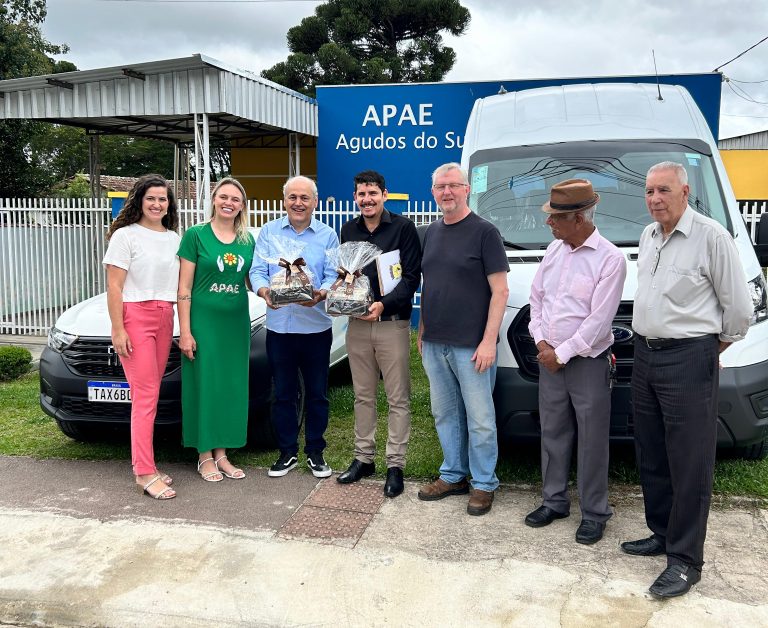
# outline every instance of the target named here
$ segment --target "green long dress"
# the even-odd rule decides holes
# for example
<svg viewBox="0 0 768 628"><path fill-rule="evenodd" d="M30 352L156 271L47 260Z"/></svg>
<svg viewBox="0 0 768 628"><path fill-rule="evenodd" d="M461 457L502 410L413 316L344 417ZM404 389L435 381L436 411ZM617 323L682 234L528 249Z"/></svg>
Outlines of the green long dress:
<svg viewBox="0 0 768 628"><path fill-rule="evenodd" d="M248 378L250 343L250 320L245 279L252 263L254 243L250 235L247 243L234 242L230 244L221 243L215 235L209 222L191 227L185 232L178 253L179 257L196 263L191 299L191 331L197 346L194 361L182 356L182 429L184 446L196 448L199 452L217 448L232 448L245 446L246 441L248 410Z"/></svg>

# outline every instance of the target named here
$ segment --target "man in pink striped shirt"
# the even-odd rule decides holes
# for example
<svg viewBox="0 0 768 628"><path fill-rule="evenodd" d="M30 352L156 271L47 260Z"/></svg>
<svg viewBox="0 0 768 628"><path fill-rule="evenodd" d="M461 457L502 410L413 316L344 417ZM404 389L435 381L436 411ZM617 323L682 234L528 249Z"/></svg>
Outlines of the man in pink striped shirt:
<svg viewBox="0 0 768 628"><path fill-rule="evenodd" d="M620 250L600 235L593 222L594 212L599 199L590 182L583 179L571 179L553 185L549 202L541 208L549 214L546 221L556 239L549 246L533 281L530 298L530 332L538 348L539 376L539 410L541 427L542 505L527 516L524 523L532 527L541 527L569 515L570 502L567 485L574 439L578 434L577 465L577 482L582 518L575 537L578 543L593 544L602 538L606 522L612 514L608 501L608 469L611 385L610 374L612 335L611 324L618 308L626 274L626 262Z"/></svg>

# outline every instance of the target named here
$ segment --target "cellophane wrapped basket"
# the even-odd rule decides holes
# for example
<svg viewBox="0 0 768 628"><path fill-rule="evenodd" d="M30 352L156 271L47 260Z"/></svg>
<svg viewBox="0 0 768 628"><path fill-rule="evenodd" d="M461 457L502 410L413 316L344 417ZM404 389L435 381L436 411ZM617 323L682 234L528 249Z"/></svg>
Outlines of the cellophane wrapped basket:
<svg viewBox="0 0 768 628"><path fill-rule="evenodd" d="M313 276L302 256L306 244L302 242L281 236L273 236L265 240L263 249L257 251L258 255L267 262L281 267L281 270L270 278L270 299L273 305L278 307L290 304L310 301L314 298L313 287Z"/></svg>
<svg viewBox="0 0 768 628"><path fill-rule="evenodd" d="M326 299L326 313L335 316L345 316L360 317L368 314L368 309L373 301L373 297L369 279L361 272L364 267L376 259L382 252L380 248L369 242L345 242L336 249L325 251L327 255L337 269L338 277L329 290Z"/></svg>

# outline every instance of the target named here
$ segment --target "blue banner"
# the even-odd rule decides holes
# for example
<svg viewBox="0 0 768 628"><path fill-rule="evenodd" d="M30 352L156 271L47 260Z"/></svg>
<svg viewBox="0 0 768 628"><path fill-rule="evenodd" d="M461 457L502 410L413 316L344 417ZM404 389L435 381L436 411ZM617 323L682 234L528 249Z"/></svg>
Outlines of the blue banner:
<svg viewBox="0 0 768 628"><path fill-rule="evenodd" d="M657 76L602 77L482 82L318 87L319 133L317 150L318 184L321 199L347 200L353 197L353 175L363 170L373 169L383 173L390 194L403 195L413 201L431 200L430 177L433 170L442 163L460 161L465 127L476 99L496 94L503 88L509 91L568 84L613 82L656 83ZM659 83L680 85L686 88L697 103L716 138L718 137L721 88L721 75L717 73L658 76ZM401 212L405 207L405 200L390 200L386 206L391 210Z"/></svg>

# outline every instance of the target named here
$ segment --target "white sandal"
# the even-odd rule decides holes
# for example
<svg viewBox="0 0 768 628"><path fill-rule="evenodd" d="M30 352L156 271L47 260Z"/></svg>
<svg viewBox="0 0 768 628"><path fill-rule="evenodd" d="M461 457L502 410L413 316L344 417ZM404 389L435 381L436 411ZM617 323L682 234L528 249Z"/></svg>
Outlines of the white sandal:
<svg viewBox="0 0 768 628"><path fill-rule="evenodd" d="M171 499L176 497L175 491L169 486L167 486L156 494L152 494L149 490L149 487L157 481L162 481L161 475L156 475L153 479L143 486L137 483L136 486L138 490L141 494L146 494L154 499L163 500ZM167 495L170 490L173 494Z"/></svg>
<svg viewBox="0 0 768 628"><path fill-rule="evenodd" d="M197 467L198 472L205 481L210 482L218 482L223 480L223 476L221 472L217 470L215 471L205 473L201 471L201 468L204 463L208 461L214 461L213 457L210 457L198 462ZM218 475L219 477L216 479L213 477Z"/></svg>
<svg viewBox="0 0 768 628"><path fill-rule="evenodd" d="M218 464L220 460L228 458L226 455L223 455L214 461L217 469L220 473L228 478L233 479L244 479L245 475L242 469L235 468L232 474L229 474L224 471L219 469Z"/></svg>

